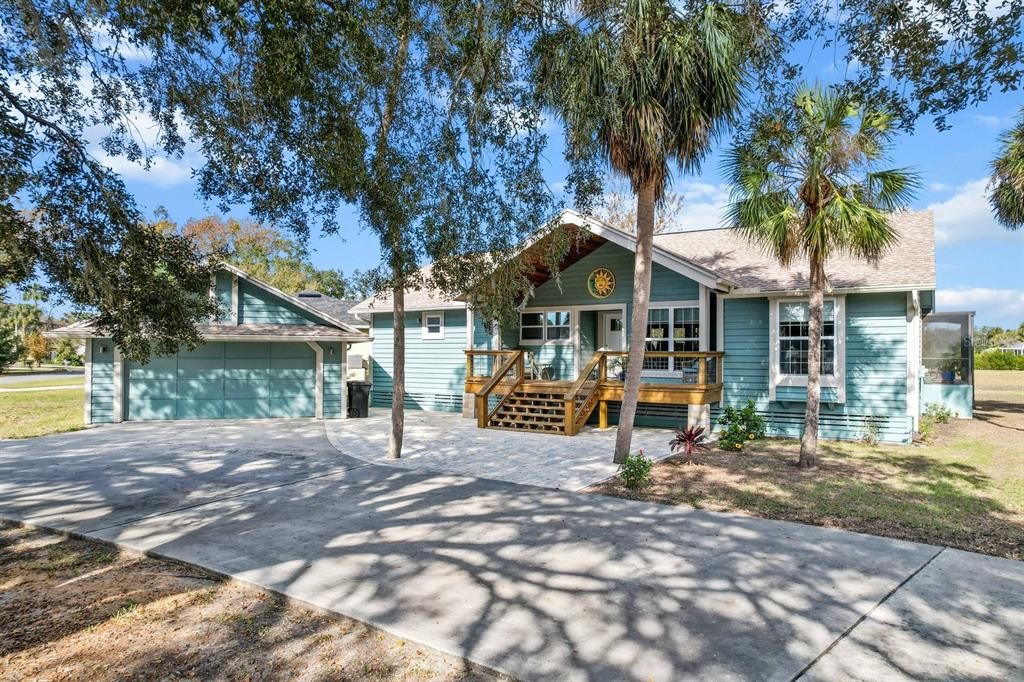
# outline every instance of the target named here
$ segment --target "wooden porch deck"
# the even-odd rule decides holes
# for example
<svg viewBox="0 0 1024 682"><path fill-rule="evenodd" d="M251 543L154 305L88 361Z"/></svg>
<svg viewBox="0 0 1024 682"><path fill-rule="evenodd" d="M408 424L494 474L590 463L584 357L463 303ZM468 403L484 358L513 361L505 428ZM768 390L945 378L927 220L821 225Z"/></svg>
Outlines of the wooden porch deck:
<svg viewBox="0 0 1024 682"><path fill-rule="evenodd" d="M599 428L608 428L608 403L622 401L624 382L608 376L607 367L608 357L626 356L627 351L598 351L575 380L539 380L526 377L523 350L495 351L467 350L465 393L474 393L476 418L480 428L490 427L575 435L597 408L599 412ZM720 401L722 397L723 352L647 352L645 358L669 358L670 367L680 360L696 367L692 382L659 382L645 379L641 385L639 399L640 403L679 405L705 405Z"/></svg>

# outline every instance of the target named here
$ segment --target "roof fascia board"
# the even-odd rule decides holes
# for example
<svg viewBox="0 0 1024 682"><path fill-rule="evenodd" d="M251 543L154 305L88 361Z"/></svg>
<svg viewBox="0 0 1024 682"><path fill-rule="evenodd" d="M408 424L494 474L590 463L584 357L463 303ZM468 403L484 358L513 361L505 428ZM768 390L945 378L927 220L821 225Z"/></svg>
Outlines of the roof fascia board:
<svg viewBox="0 0 1024 682"><path fill-rule="evenodd" d="M895 293L913 290L935 290L935 284L902 284L871 287L839 287L826 290L826 295L870 293ZM807 289L767 290L737 289L722 295L727 298L745 298L768 297L775 298L789 296L809 296L812 292Z"/></svg>

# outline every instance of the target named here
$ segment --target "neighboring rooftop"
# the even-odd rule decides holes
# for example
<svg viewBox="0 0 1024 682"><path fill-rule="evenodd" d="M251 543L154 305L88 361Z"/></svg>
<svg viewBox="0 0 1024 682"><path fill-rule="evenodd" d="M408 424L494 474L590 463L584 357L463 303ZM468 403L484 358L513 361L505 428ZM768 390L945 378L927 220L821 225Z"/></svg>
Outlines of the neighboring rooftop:
<svg viewBox="0 0 1024 682"><path fill-rule="evenodd" d="M709 269L734 282L740 291L771 293L804 290L809 287L808 268L805 262L786 269L781 268L776 260L746 239L735 228L716 229L659 234L655 236L655 245L678 254ZM934 216L931 211L895 213L892 217L893 226L900 235L900 241L876 262L869 262L844 254L837 254L830 258L826 267L826 275L833 290L860 289L935 288Z"/></svg>
<svg viewBox="0 0 1024 682"><path fill-rule="evenodd" d="M446 297L439 291L425 287L410 287L405 290L405 307L406 311L427 310L435 310L465 307L465 303ZM350 313L357 315L378 312L390 312L393 308L390 292L382 292L373 297L359 303L350 309ZM419 271L423 279L427 280L431 276L432 265L422 266Z"/></svg>
<svg viewBox="0 0 1024 682"><path fill-rule="evenodd" d="M361 328L369 327L367 321L351 313L350 310L360 303L360 299L335 298L316 291L303 291L295 295L299 300L320 312L328 315L339 321L354 327Z"/></svg>

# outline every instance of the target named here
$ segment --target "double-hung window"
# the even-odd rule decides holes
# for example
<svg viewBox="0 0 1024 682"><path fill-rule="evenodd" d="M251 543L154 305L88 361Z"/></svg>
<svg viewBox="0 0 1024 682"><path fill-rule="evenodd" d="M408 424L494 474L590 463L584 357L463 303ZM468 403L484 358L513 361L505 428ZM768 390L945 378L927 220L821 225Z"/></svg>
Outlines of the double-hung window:
<svg viewBox="0 0 1024 682"><path fill-rule="evenodd" d="M428 340L444 338L444 312L430 312L423 314L422 321L422 339Z"/></svg>
<svg viewBox="0 0 1024 682"><path fill-rule="evenodd" d="M530 312L522 312L520 318L520 341L528 343L542 343L546 341L562 342L572 340L571 312L567 311L532 311Z"/></svg>
<svg viewBox="0 0 1024 682"><path fill-rule="evenodd" d="M681 306L677 307L653 307L649 309L645 340L645 350L649 352L695 352L699 350L699 308L695 306ZM645 357L643 370L659 374L667 372L683 373L684 377L691 373L696 376L696 361L691 359L662 357Z"/></svg>
<svg viewBox="0 0 1024 682"><path fill-rule="evenodd" d="M784 375L807 375L809 367L809 302L780 302L779 313L779 372ZM820 372L824 376L835 376L835 302L830 300L824 303L822 319L821 350Z"/></svg>

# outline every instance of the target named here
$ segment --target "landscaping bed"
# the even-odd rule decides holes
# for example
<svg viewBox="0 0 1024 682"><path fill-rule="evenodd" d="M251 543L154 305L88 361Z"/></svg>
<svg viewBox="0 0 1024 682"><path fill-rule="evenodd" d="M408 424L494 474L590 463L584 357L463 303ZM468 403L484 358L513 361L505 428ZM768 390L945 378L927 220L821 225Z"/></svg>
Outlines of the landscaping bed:
<svg viewBox="0 0 1024 682"><path fill-rule="evenodd" d="M975 418L936 425L928 442L907 446L845 442L822 442L819 447L819 467L808 471L797 469L798 441L769 439L750 442L741 453L713 449L697 455L697 465L687 465L677 456L654 465L649 486L636 491L627 490L617 478L589 490L593 492L659 503L749 514L764 518L794 521L946 546L1024 561L1024 372L978 372Z"/></svg>
<svg viewBox="0 0 1024 682"><path fill-rule="evenodd" d="M185 678L257 680L290 679L413 680L489 680L495 677L466 665L464 661L389 635L352 619L325 615L244 586L186 566L117 552L106 545L0 524L0 602L5 617L0 618L0 679L66 680L159 679Z"/></svg>

